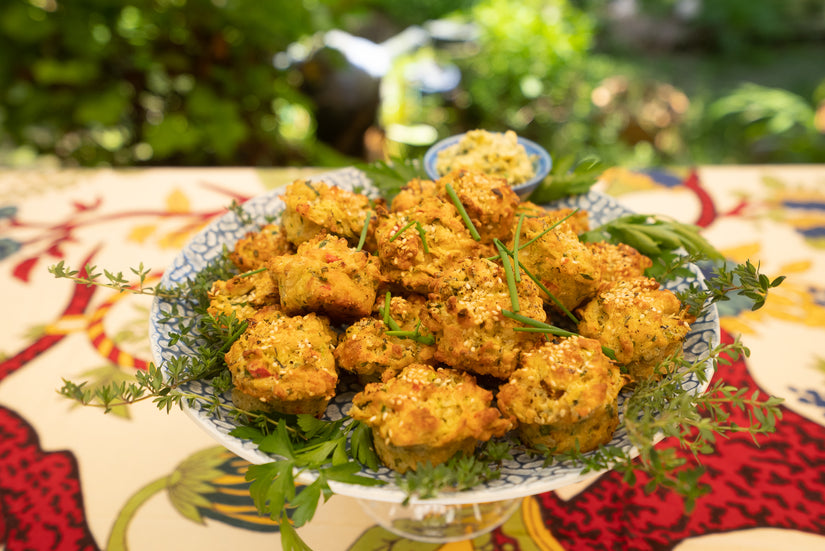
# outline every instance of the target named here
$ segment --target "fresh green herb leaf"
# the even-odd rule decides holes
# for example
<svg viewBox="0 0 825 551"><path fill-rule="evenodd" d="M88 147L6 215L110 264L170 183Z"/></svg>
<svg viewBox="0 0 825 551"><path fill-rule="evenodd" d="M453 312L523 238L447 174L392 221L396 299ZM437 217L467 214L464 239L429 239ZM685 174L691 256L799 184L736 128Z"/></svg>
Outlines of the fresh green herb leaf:
<svg viewBox="0 0 825 551"><path fill-rule="evenodd" d="M591 155L578 161L574 155L559 157L554 157L553 165L548 176L529 197L530 202L545 203L569 196L587 193L598 180L607 167L597 158Z"/></svg>

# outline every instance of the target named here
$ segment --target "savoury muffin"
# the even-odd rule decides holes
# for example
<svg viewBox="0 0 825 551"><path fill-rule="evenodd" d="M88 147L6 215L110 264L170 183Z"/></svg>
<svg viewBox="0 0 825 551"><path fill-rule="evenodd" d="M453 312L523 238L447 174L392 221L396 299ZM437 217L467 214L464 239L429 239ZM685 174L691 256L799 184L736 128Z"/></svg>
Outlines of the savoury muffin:
<svg viewBox="0 0 825 551"><path fill-rule="evenodd" d="M228 257L242 273L263 267L269 258L291 253L294 249L286 237L286 232L281 224L267 224L257 232L251 232L237 242Z"/></svg>
<svg viewBox="0 0 825 551"><path fill-rule="evenodd" d="M633 381L659 378L664 374L656 372L656 367L664 360L680 351L684 340L694 319L672 291L661 288L655 278L637 277L631 279L619 280L601 290L596 297L579 310L578 330L581 335L599 340L601 344L613 351L617 362L626 366Z"/></svg>
<svg viewBox="0 0 825 551"><path fill-rule="evenodd" d="M285 204L285 209L282 215L282 223L288 240L297 246L319 234L330 233L344 238L353 246L358 245L368 214L371 218L364 247L368 250L373 250L372 235L374 228L374 211L369 198L363 195L321 182L311 182L304 180L297 180L286 187L282 198Z"/></svg>
<svg viewBox="0 0 825 551"><path fill-rule="evenodd" d="M556 311L571 311L583 302L595 295L600 283L601 269L589 248L578 239L577 235L564 224L557 225L559 215L547 215L549 216L524 218L519 238L519 261L528 272L537 278L550 294L543 293L542 298L547 305ZM514 247L514 242L510 242L510 248Z"/></svg>
<svg viewBox="0 0 825 551"><path fill-rule="evenodd" d="M464 170L449 172L438 180L439 188L443 190L442 195L446 201L452 201L445 188L448 184L452 187L456 195L479 234L482 242L491 242L496 238L506 241L511 235L515 212L519 202L519 197L507 183L504 178L488 175L478 171Z"/></svg>
<svg viewBox="0 0 825 551"><path fill-rule="evenodd" d="M455 368L479 374L506 379L518 365L520 350L531 347L544 338L542 334L514 330L523 327L522 323L505 316L501 310L513 310L504 268L500 263L481 258L463 260L446 271L434 284L428 302L429 315L424 321L436 337L436 360ZM529 278L523 277L516 285L520 314L542 322L546 319L539 288Z"/></svg>
<svg viewBox="0 0 825 551"><path fill-rule="evenodd" d="M429 330L422 326L422 316L426 315L426 303L424 297L417 295L412 295L406 298L396 296L391 298L387 323L384 317L384 298L379 298L377 305L380 310L377 317L365 317L350 325L346 330L334 352L339 368L355 373L363 384L381 380L383 375L395 375L408 365L415 363L432 363L435 352L434 339ZM410 333L408 337L387 335L391 327Z"/></svg>
<svg viewBox="0 0 825 551"><path fill-rule="evenodd" d="M624 383L620 368L602 352L600 343L596 340L576 336L545 343L523 354L521 366L510 377L508 382L500 387L497 397L498 408L517 419L520 438L529 446L544 446L552 453L560 453L576 449L588 451L611 440L618 423L618 395Z"/></svg>
<svg viewBox="0 0 825 551"><path fill-rule="evenodd" d="M381 271L395 289L411 293L426 294L430 286L444 270L465 258L492 254L491 247L474 240L454 206L437 197L428 197L412 208L398 212L391 212L380 218L375 231L378 256L381 262Z"/></svg>
<svg viewBox="0 0 825 551"><path fill-rule="evenodd" d="M614 244L603 242L595 242L586 244L594 255L596 261L601 267L602 285L608 285L620 279L627 279L644 276L646 269L652 266L652 262L650 258L642 254L634 248L624 243Z"/></svg>
<svg viewBox="0 0 825 551"><path fill-rule="evenodd" d="M279 305L279 296L277 287L267 271L263 270L262 272L243 274L233 277L228 280L218 280L213 283L208 296L210 303L207 311L211 316L216 318L222 314L230 316L234 313L235 317L239 320L244 320L252 316L260 309L266 306Z"/></svg>
<svg viewBox="0 0 825 551"><path fill-rule="evenodd" d="M513 427L513 423L491 404L493 396L491 392L477 385L474 377L466 372L420 364L411 364L402 370L400 374L380 383L370 383L354 397L349 415L369 426L373 434L376 452L383 463L389 468L400 473L417 469L418 465L428 463L435 465L445 462L458 452L472 453L479 441L486 441L495 436L501 436Z"/></svg>
<svg viewBox="0 0 825 551"><path fill-rule="evenodd" d="M439 195L440 186L434 180L415 178L406 183L399 191L392 200L390 207L390 212L399 212L415 207L425 198L435 197Z"/></svg>
<svg viewBox="0 0 825 551"><path fill-rule="evenodd" d="M286 255L272 258L267 264L271 277L277 283L281 306L287 314L315 312L327 315L336 321L352 320L370 315L375 302L378 288L382 281L378 259L363 251L355 250L348 245L346 239L327 234L318 234L310 240L301 244L294 255Z"/></svg>
<svg viewBox="0 0 825 551"><path fill-rule="evenodd" d="M320 416L335 393L338 376L332 351L336 344L337 336L327 319L312 313L302 316L291 317L283 314L276 308L264 308L248 320L249 324L246 330L230 348L225 355L225 360L231 374L234 387L232 398L237 407L250 411L263 411Z"/></svg>

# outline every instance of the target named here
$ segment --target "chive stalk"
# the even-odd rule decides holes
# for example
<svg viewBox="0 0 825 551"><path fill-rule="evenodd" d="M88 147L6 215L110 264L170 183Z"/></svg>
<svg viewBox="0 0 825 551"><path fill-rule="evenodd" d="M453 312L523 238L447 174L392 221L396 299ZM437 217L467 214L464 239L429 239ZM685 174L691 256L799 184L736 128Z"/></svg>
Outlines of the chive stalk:
<svg viewBox="0 0 825 551"><path fill-rule="evenodd" d="M361 231L358 244L356 248L357 251L361 251L365 242L370 222L372 213L368 211L366 215L364 224Z"/></svg>
<svg viewBox="0 0 825 551"><path fill-rule="evenodd" d="M449 196L459 213L474 240L480 242L481 238L478 232L451 184L447 183L445 188Z"/></svg>

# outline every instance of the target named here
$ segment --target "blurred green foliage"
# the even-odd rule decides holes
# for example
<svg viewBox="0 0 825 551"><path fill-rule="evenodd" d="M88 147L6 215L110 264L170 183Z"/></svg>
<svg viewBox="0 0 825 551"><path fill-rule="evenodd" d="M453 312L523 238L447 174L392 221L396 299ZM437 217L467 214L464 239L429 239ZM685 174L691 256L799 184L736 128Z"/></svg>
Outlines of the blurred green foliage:
<svg viewBox="0 0 825 551"><path fill-rule="evenodd" d="M284 117L280 111L307 103L272 67L272 56L295 40L327 24L333 10L311 9L300 2L275 2L251 0L131 0L123 3L104 0L43 1L9 0L0 6L0 85L2 132L0 139L9 144L25 146L31 153L53 155L64 163L126 165L144 162L171 164L277 164L311 160L305 144L290 144L279 131Z"/></svg>
<svg viewBox="0 0 825 551"><path fill-rule="evenodd" d="M545 145L556 157L595 154L607 162L622 164L793 162L825 162L825 67L820 60L825 33L825 4L819 0L738 0L691 2L684 0L638 0L632 27L617 18L612 0L371 0L356 3L349 0L131 0L115 3L104 0L4 0L0 8L0 165L46 162L68 166L197 165L340 165L356 161L318 139L319 103L306 91L310 73L274 60L298 44L306 52L317 46L319 33L338 28L379 42L409 27L442 17L475 26L471 39L436 41L393 60L392 70L384 78L377 124L387 130L384 152L418 154L435 138L473 128L512 129ZM436 93L422 91L408 73L423 62L460 69L462 79L455 89ZM354 99L338 92L341 103Z"/></svg>

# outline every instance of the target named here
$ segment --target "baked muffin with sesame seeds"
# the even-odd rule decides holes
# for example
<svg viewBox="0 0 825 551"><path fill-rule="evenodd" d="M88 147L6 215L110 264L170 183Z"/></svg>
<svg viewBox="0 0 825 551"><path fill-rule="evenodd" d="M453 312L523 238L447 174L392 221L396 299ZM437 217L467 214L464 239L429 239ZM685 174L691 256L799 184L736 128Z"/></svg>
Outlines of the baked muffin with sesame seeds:
<svg viewBox="0 0 825 551"><path fill-rule="evenodd" d="M346 239L328 234L319 234L308 241L301 244L294 255L286 255L273 258L266 264L271 276L277 284L281 307L289 315L312 312L327 315L335 321L354 320L371 314L379 286L382 282L378 258L350 247Z"/></svg>
<svg viewBox="0 0 825 551"><path fill-rule="evenodd" d="M338 377L333 351L337 341L337 334L331 327L328 319L313 313L302 316L286 316L276 308L264 308L249 319L246 331L234 342L224 357L232 378L234 388L232 394L233 403L239 408L249 411L261 411L320 416L335 393Z"/></svg>
<svg viewBox="0 0 825 551"><path fill-rule="evenodd" d="M603 242L586 243L586 246L593 252L596 261L601 267L601 285L608 285L615 281L622 279L628 279L644 276L645 270L653 265L650 258L644 255L634 248L624 243L614 244Z"/></svg>
<svg viewBox="0 0 825 551"><path fill-rule="evenodd" d="M557 311L572 310L596 294L601 280L601 269L590 250L565 223L555 225L560 218L557 214L548 216L524 218L519 238L519 260L523 267L539 280L556 301L548 293L542 293L543 300L549 307ZM515 245L512 240L509 245L511 249ZM557 305L556 300L564 308Z"/></svg>
<svg viewBox="0 0 825 551"><path fill-rule="evenodd" d="M620 279L600 290L597 296L578 310L579 318L578 331L581 335L596 339L603 345L613 351L617 362L627 367L632 381L660 378L663 374L655 372L655 368L666 358L679 352L695 318L683 306L677 296L669 290L662 288L654 278L636 277L629 279Z"/></svg>
<svg viewBox="0 0 825 551"><path fill-rule="evenodd" d="M227 280L218 280L213 283L208 296L210 303L206 311L215 318L223 314L228 316L234 314L237 319L244 320L252 316L260 309L267 306L278 306L280 302L278 289L268 272L264 270L256 273L247 273L235 276Z"/></svg>
<svg viewBox="0 0 825 551"><path fill-rule="evenodd" d="M375 230L378 257L381 262L381 271L394 288L408 293L426 294L430 286L444 270L465 258L493 254L491 247L474 240L454 206L437 197L423 198L421 203L412 208L398 212L392 212L380 217Z"/></svg>
<svg viewBox="0 0 825 551"><path fill-rule="evenodd" d="M281 220L288 240L297 246L319 234L330 233L344 238L353 246L357 246L369 213L371 219L364 247L368 251L374 249L372 237L375 222L374 210L369 198L362 194L352 192L336 186L330 186L323 182L312 182L305 180L297 180L285 188L282 198L285 204Z"/></svg>
<svg viewBox="0 0 825 551"><path fill-rule="evenodd" d="M456 195L479 234L482 242L491 242L495 238L505 241L512 236L514 216L519 203L519 198L504 178L489 175L479 171L465 170L457 170L442 176L437 182L440 193L445 200L451 202L446 190L448 184L452 187Z"/></svg>
<svg viewBox="0 0 825 551"><path fill-rule="evenodd" d="M472 453L479 442L503 435L513 427L513 422L492 405L493 393L479 386L472 375L465 372L421 364L410 364L397 375L379 383L370 383L353 398L349 415L369 426L373 434L376 452L385 466L400 473L417 469L419 464L429 463L435 465L445 462L458 452Z"/></svg>
<svg viewBox="0 0 825 551"><path fill-rule="evenodd" d="M464 259L445 272L433 286L428 302L429 316L424 320L436 339L436 360L455 368L483 375L506 379L517 367L521 350L529 348L545 338L539 333L516 331L524 325L504 315L501 310L513 311L513 307L502 263L480 258ZM539 289L528 277L523 277L516 285L520 314L542 322L547 319Z"/></svg>
<svg viewBox="0 0 825 551"><path fill-rule="evenodd" d="M625 382L619 367L603 353L600 343L593 339L574 336L547 342L523 354L521 365L500 388L497 397L497 405L506 414L514 417L518 424L517 430L522 441L529 446L544 446L552 453L560 453L578 448L582 451L589 451L611 440L618 423L618 395Z"/></svg>
<svg viewBox="0 0 825 551"><path fill-rule="evenodd" d="M438 196L440 188L438 184L432 180L415 178L406 183L399 191L393 199L390 205L390 211L394 212L398 212L413 208L419 204L423 199Z"/></svg>
<svg viewBox="0 0 825 551"><path fill-rule="evenodd" d="M422 325L422 319L426 314L426 299L419 295L411 295L407 297L393 296L390 301L389 315L400 331L405 331L418 337L387 335L390 328L384 320L384 311L377 313L377 317L366 317L358 320L348 327L340 339L334 353L339 368L357 374L360 381L364 384L381 380L383 376L395 375L408 365L415 363L432 363L435 352L434 339L431 333ZM383 297L379 297L376 306L382 310L385 302Z"/></svg>
<svg viewBox="0 0 825 551"><path fill-rule="evenodd" d="M229 254L229 258L242 273L263 267L269 258L294 252L294 248L287 238L284 227L280 224L267 224L256 232L250 232L236 243L233 249Z"/></svg>

